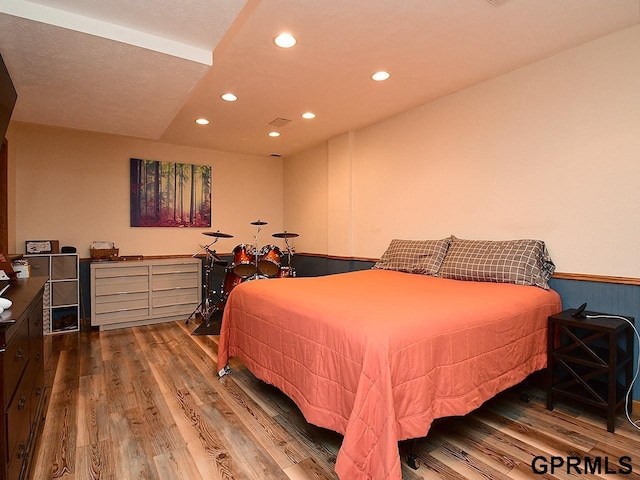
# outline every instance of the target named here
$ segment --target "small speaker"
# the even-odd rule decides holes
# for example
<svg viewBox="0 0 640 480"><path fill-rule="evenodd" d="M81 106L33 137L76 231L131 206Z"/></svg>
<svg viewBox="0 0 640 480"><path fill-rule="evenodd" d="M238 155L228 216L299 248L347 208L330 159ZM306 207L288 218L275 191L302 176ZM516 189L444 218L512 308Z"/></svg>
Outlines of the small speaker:
<svg viewBox="0 0 640 480"><path fill-rule="evenodd" d="M76 248L72 246L65 246L61 247L61 253L76 253Z"/></svg>

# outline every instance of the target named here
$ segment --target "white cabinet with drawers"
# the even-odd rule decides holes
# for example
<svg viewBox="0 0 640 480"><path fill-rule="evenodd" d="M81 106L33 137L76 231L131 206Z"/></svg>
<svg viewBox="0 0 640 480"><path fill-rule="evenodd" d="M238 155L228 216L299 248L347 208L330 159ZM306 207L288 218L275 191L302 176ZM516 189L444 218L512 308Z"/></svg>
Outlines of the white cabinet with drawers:
<svg viewBox="0 0 640 480"><path fill-rule="evenodd" d="M197 307L201 300L201 287L202 261L197 258L174 258L170 259L139 260L119 262L95 262L91 264L91 326L99 326L101 330L177 320L185 320Z"/></svg>

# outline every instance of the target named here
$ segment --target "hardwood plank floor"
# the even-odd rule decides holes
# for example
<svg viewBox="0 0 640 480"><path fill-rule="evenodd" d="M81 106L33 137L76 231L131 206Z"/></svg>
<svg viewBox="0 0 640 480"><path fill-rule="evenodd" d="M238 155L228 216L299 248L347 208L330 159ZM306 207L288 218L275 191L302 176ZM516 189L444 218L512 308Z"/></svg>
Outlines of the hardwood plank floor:
<svg viewBox="0 0 640 480"><path fill-rule="evenodd" d="M293 402L276 389L259 381L238 362L232 362L233 374L220 381L217 376L217 336L190 336L195 326L174 322L102 332L90 330L46 337L48 400L47 414L31 473L33 480L57 479L92 480L103 479L132 480L289 479L294 480L337 479L333 469L342 436L307 423ZM546 409L544 390L533 386L531 403L521 402L517 388L503 393L466 417L437 420L427 438L399 443L403 461L414 442L414 451L422 466L416 471L403 464L403 479L514 479L531 478L560 479L575 477L640 479L640 432L629 425L623 415L618 418L615 435L606 431L606 419L578 407L560 404L551 412ZM567 474L566 467L537 476L532 470L532 461L537 456L554 457L598 458L602 463L598 471L588 475ZM605 471L605 457L611 470L629 470L619 458L630 456L630 474L614 475ZM539 470L550 464L540 463Z"/></svg>

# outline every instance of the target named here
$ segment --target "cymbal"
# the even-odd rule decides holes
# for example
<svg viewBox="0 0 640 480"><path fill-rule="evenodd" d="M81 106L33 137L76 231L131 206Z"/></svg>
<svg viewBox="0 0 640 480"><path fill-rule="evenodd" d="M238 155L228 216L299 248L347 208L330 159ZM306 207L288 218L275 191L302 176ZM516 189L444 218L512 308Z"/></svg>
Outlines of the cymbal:
<svg viewBox="0 0 640 480"><path fill-rule="evenodd" d="M250 223L253 225L265 225L269 223L259 220L258 221L252 222Z"/></svg>
<svg viewBox="0 0 640 480"><path fill-rule="evenodd" d="M208 255L210 255L214 260L214 261L218 262L222 262L222 260L217 254L208 251L207 254Z"/></svg>
<svg viewBox="0 0 640 480"><path fill-rule="evenodd" d="M221 231L218 231L214 232L203 232L204 235L221 238L233 238L233 235L220 232Z"/></svg>
<svg viewBox="0 0 640 480"><path fill-rule="evenodd" d="M287 231L284 232L276 233L272 235L273 237L280 238L292 238L297 237L300 235L296 233L286 232Z"/></svg>
<svg viewBox="0 0 640 480"><path fill-rule="evenodd" d="M205 250L206 254L207 257L211 257L214 261L216 263L221 262L225 262L217 255L215 250L210 250L207 246L199 245L201 248L201 250Z"/></svg>

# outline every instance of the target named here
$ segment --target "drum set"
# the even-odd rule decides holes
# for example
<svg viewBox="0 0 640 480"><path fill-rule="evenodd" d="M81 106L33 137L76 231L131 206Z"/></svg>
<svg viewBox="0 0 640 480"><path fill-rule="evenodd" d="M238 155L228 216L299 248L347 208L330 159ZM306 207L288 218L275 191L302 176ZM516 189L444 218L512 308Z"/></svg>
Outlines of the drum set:
<svg viewBox="0 0 640 480"><path fill-rule="evenodd" d="M233 259L231 265L220 258L212 247L220 238L233 238L233 235L218 231L212 232L204 232L204 235L214 238L212 242L204 246L192 256L199 256L204 249L206 255L204 267L205 281L203 286L204 294L201 302L187 319L186 323L199 313L205 321L207 330L210 326L210 321L214 314L222 311L231 292L236 286L245 281L261 279L295 277L297 273L292 265L292 257L295 253L294 248L290 245L289 240L300 235L285 231L272 234L273 237L283 239L286 246L284 253L277 245L267 244L258 250L258 241L262 226L268 223L258 220L250 224L258 227L252 244L239 244L232 251ZM219 290L215 288L216 266L224 267L224 279ZM283 255L287 258L286 266L282 264Z"/></svg>

